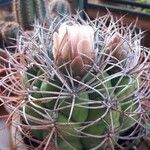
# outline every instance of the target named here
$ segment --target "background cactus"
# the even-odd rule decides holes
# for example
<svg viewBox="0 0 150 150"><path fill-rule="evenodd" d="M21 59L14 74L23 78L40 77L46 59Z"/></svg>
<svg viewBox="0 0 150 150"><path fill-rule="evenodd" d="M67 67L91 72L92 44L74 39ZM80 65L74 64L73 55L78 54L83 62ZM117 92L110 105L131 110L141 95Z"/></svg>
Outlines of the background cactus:
<svg viewBox="0 0 150 150"><path fill-rule="evenodd" d="M14 6L14 10L16 18L16 21L25 29L30 29L31 27L32 24L33 26L34 20L36 15L34 5L34 1L32 0L25 0L27 1L21 0L14 0L13 4Z"/></svg>
<svg viewBox="0 0 150 150"><path fill-rule="evenodd" d="M7 47L9 49L14 49L14 48L16 44L17 35L19 31L19 27L18 23L14 22L3 22L2 20L1 25L0 38L1 48L3 48Z"/></svg>
<svg viewBox="0 0 150 150"><path fill-rule="evenodd" d="M65 0L54 0L50 1L48 8L49 6L49 15L52 16L61 16L62 18L62 16L71 14L71 9L69 3Z"/></svg>
<svg viewBox="0 0 150 150"><path fill-rule="evenodd" d="M54 0L49 2L50 1L40 0L25 0L27 1L21 0L14 0L13 4L14 6L14 11L16 20L21 26L24 30L28 30L32 29L35 21L35 19L41 21L39 22L47 21L51 18L55 19L53 18L58 14L62 16L66 14L70 14L70 6L68 2L64 0L62 1L58 0Z"/></svg>
<svg viewBox="0 0 150 150"><path fill-rule="evenodd" d="M53 1L37 0L26 0L28 1L20 0L14 0L13 2L16 21L0 21L0 47L3 48L8 47L12 47L9 49L14 50L15 48L17 35L19 30L19 28L23 28L24 30L28 30L33 29L33 27L35 19L38 19L38 21L43 22L45 21L47 25L49 21L49 20L53 19L56 17L58 22L62 17L62 16L71 14L71 11L70 6L68 2L64 0L63 1L57 0Z"/></svg>
<svg viewBox="0 0 150 150"><path fill-rule="evenodd" d="M45 2L47 1L43 0L33 0L35 9L36 17L38 19L42 21L43 21L44 18L46 18L46 15L47 11L46 13L47 9L46 11L47 6L46 8L46 3Z"/></svg>
<svg viewBox="0 0 150 150"><path fill-rule="evenodd" d="M61 27L57 30L53 21L47 29L36 25L32 34L26 34L24 31L18 40L18 52L9 57L10 66L14 67L16 71L9 74L4 78L12 79L18 73L17 85L16 82L13 87L8 85L7 89L21 96L20 102L9 98L9 94L1 98L6 100L6 108L13 112L13 109L20 117L20 121L12 120L12 124L22 133L22 138L29 139L25 141L29 149L50 149L54 146L54 149L76 149L80 150L85 149L112 149L124 147L118 140L124 139L128 140L140 138L148 132L146 125L148 123L147 112L141 105L141 100L145 98L149 89L145 90L142 77L143 73L148 74L150 55L150 50L140 46L141 35L134 32L134 30L127 27L119 27L119 21L114 23L114 18L110 16L104 16L92 21L87 19L86 22L77 16L75 17L71 16L66 18L66 22L62 24L58 23ZM74 25L85 30L86 26L93 31L90 32L93 36L88 33L84 36L85 32L74 32ZM112 46L109 39L118 33L122 40ZM122 52L126 51L129 52L120 59L114 55L115 50ZM123 46L119 48L125 41L130 49ZM72 72L76 69L79 71L76 77ZM80 67L77 68L72 67L72 64ZM110 22L108 26L105 24L108 20ZM20 55L20 61L15 61ZM63 28L59 34L59 30L63 25ZM86 63L90 60L93 63Z"/></svg>

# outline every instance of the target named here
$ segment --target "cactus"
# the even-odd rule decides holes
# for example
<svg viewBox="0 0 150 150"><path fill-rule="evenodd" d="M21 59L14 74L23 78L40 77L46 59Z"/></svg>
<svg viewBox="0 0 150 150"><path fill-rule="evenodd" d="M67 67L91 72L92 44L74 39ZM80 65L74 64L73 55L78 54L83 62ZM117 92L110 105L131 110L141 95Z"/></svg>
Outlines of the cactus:
<svg viewBox="0 0 150 150"><path fill-rule="evenodd" d="M46 3L45 5L45 0L33 0L35 9L36 18L42 21L43 21L43 20L46 16L46 5L45 7Z"/></svg>
<svg viewBox="0 0 150 150"><path fill-rule="evenodd" d="M146 93L150 92L149 89L145 89L143 73L148 75L148 71L150 58L150 51L146 48L140 46L141 35L128 28L120 27L119 24L122 21L115 23L113 16L104 16L92 21L87 18L86 22L77 15L76 17L68 16L66 22L60 23L59 28L55 28L54 23L50 24L50 31L42 26L35 26L32 34L27 35L24 31L18 40L19 48L17 53L9 57L10 66L15 67L19 77L18 84L12 88L8 87L11 92L15 92L22 96L22 100L15 103L15 100L8 99L5 107L11 110L15 109L16 113L20 115L20 122L16 123L13 119L12 124L21 131L23 140L25 138L31 141L25 144L31 149L50 149L54 146L54 149L76 149L80 150L99 149L114 149L123 147L119 141L121 139L131 140L144 136L146 129L145 127L147 123L144 119L147 115L141 105L141 101L147 96ZM13 73L7 75L5 79L13 78ZM134 130L127 134L124 133L134 127ZM20 56L20 62L13 61ZM120 39L114 41L116 34ZM110 24L107 26L106 24L108 17ZM6 99L10 96L7 94Z"/></svg>
<svg viewBox="0 0 150 150"><path fill-rule="evenodd" d="M21 0L14 0L13 4L14 8L15 17L17 22L25 29L30 29L34 22L35 16L34 4L33 0L25 0L27 1Z"/></svg>
<svg viewBox="0 0 150 150"><path fill-rule="evenodd" d="M34 20L37 19L41 22L45 19L46 22L47 12L49 16L47 17L50 19L54 19L54 17L59 15L61 16L71 14L70 6L68 2L64 0L65 1L58 1L60 0L52 1L47 3L43 0L26 0L28 1L20 0L14 0L13 4L14 6L14 10L16 21L17 22L11 21L12 22L8 21L7 22L3 21L0 22L0 30L1 28L0 37L0 43L1 43L0 47L3 48L9 46L14 46L16 42L15 39L16 41L17 34L19 29L19 25L23 28L24 30L28 30L33 29ZM48 5L46 8L46 4ZM18 22L19 24L18 26Z"/></svg>
<svg viewBox="0 0 150 150"><path fill-rule="evenodd" d="M67 15L71 13L70 6L68 2L64 0L63 1L59 0L55 0L53 1L47 2L44 0L25 0L27 1L21 0L14 0L13 4L14 6L14 11L16 20L21 26L24 30L28 30L33 29L33 24L34 26L35 19L41 21L39 22L47 21L50 19L54 19L55 16L59 14L60 16L68 14Z"/></svg>
<svg viewBox="0 0 150 150"><path fill-rule="evenodd" d="M37 19L41 21L43 21L45 19L46 15L46 11L45 0L25 0L27 1L21 0L14 0L13 4L14 6L14 10L16 18L16 21L20 24L23 29L28 30L34 28L31 26L33 26L35 19Z"/></svg>

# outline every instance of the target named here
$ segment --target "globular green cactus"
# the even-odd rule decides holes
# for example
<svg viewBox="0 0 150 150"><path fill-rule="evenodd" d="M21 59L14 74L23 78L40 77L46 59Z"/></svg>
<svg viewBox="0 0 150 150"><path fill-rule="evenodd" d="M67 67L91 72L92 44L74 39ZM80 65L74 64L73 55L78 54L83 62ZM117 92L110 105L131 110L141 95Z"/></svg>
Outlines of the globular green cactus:
<svg viewBox="0 0 150 150"><path fill-rule="evenodd" d="M113 16L104 16L92 21L90 20L86 22L79 18L68 16L65 22L59 24L59 28L54 28L54 21L50 25L50 31L42 26L35 26L33 33L30 36L23 32L19 39L18 37L19 46L18 52L9 58L10 65L15 67L19 77L18 84L12 88L8 87L11 91L19 93L22 97L22 101L16 102L10 98L5 107L11 110L15 109L16 113L20 115L20 124L12 120L12 124L21 131L23 140L25 137L29 141L24 143L31 149L52 149L86 150L93 149L91 150L107 149L124 148L120 140L131 140L142 137L147 130L146 126L147 122L144 118L147 118L145 111L141 105L141 101L147 96L145 92L150 92L150 89L145 89L143 73L148 74L148 66L150 59L150 51L146 48L140 46L141 35L128 28L121 27L115 22ZM18 62L14 61L19 55L22 60ZM111 24L104 24L109 21ZM9 75L4 78L10 78ZM132 127L134 130L129 131ZM10 97L9 94L5 96Z"/></svg>

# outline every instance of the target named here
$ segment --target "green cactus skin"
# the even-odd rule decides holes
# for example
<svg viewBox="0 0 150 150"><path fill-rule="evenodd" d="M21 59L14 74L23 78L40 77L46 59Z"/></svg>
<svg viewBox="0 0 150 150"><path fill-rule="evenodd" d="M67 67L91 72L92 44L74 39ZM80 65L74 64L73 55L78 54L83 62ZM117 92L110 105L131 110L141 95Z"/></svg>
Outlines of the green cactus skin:
<svg viewBox="0 0 150 150"><path fill-rule="evenodd" d="M56 82L50 81L50 82L44 82L44 80L41 85L41 88L40 88L41 91L58 91L58 89L54 86L52 84L56 84ZM53 94L43 94L43 97L52 97L53 96ZM51 84L51 83L53 83Z"/></svg>
<svg viewBox="0 0 150 150"><path fill-rule="evenodd" d="M25 85L28 81L30 84L34 81L34 79L36 76L38 72L38 71L37 67L33 68L35 67L29 67L31 68L27 68L27 70L24 74L23 77L24 75L23 80L24 78L24 83Z"/></svg>
<svg viewBox="0 0 150 150"><path fill-rule="evenodd" d="M34 86L38 89L40 89L42 84L42 81L38 79L33 81L34 82L33 85ZM40 70L39 70L36 75L36 77L38 77L42 76L43 72Z"/></svg>
<svg viewBox="0 0 150 150"><path fill-rule="evenodd" d="M95 85L95 89L97 90L103 95L104 92L106 94L105 97L107 97L107 96L106 88L110 89L107 91L111 92L111 89L110 88L112 87L111 80L109 80L106 82L104 82L108 76L109 76L107 72L104 73L98 77L99 78L92 82L94 84L102 82L100 83L102 84L98 85L99 84ZM103 100L104 99L100 94L96 92L91 92L93 93L89 93L89 98L95 100ZM92 79L92 76L91 76L89 80ZM108 94L110 94L109 92ZM102 83L103 82L105 83Z"/></svg>
<svg viewBox="0 0 150 150"><path fill-rule="evenodd" d="M89 100L89 98L87 94L82 93L76 98L75 99L75 106L73 108L73 113L71 115L71 119L75 121L83 123L87 118L88 116L88 108L84 108L79 106L81 105L77 106L76 106L77 104L82 103L83 103ZM67 99L69 100L64 100L62 104L61 102L61 106L69 106L69 108L63 110L62 112L65 116L69 118L70 112L71 114L71 109L72 99Z"/></svg>
<svg viewBox="0 0 150 150"><path fill-rule="evenodd" d="M51 81L47 82L43 81L40 88L41 93L43 91L42 97L44 97L42 98L46 97L48 101L49 102L45 103L45 107L51 110L53 110L55 106L56 100L57 99L53 99L49 100L49 97L58 97L59 95L59 94L45 93L44 92L44 91L51 92L58 92L61 90L59 89L55 86L52 85L55 84L53 85L57 84L55 85L59 84L55 81Z"/></svg>
<svg viewBox="0 0 150 150"><path fill-rule="evenodd" d="M60 134L64 136L62 137L64 137L66 141L65 141L60 138L58 142L59 144L59 149L64 150L67 148L69 150L75 149L82 150L82 146L79 136L78 138L79 134L75 131L75 128L79 127L79 125L74 125L76 124L69 125L69 123L72 123L70 122L69 121L68 125L61 125L59 126L61 134L60 132ZM63 114L59 114L57 121L60 123L66 123L68 121L68 117L67 117L64 115Z"/></svg>
<svg viewBox="0 0 150 150"><path fill-rule="evenodd" d="M79 122L83 122L87 119L88 115L88 108L85 108L78 106L79 107L75 107L73 111L72 118L74 121ZM76 101L80 103L81 101L81 103L86 101L90 99L89 98L87 94L82 93L82 94L79 95L79 100L77 97ZM82 100L83 99L85 100Z"/></svg>
<svg viewBox="0 0 150 150"><path fill-rule="evenodd" d="M115 79L112 80L112 84L115 86L117 83L118 82L119 82L118 87L118 88L115 89L116 96L120 99L120 102L121 110L126 113L127 112L131 112L136 113L131 116L135 119L132 119L132 118L125 116L120 118L120 122L122 122L122 129L124 129L128 128L132 126L136 123L136 120L140 117L136 114L138 106L137 102L135 105L135 101L134 99L135 95L134 90L135 92L138 88L138 79L136 79L133 77L132 77L130 82L130 78L129 78L125 76L126 77L115 78ZM129 97L127 97L127 95L132 95ZM119 80L121 78L120 82Z"/></svg>
<svg viewBox="0 0 150 150"><path fill-rule="evenodd" d="M101 135L105 134L106 131L110 129L110 133L112 129L113 130L117 133L118 128L119 130L120 125L119 121L120 113L116 111L112 111L114 110L110 111L106 114L104 118L101 119L96 123L90 126L83 131L83 132L94 135ZM85 149L89 149L93 148L99 144L103 141L103 138L83 138L82 140L83 146L84 144ZM106 111L105 107L104 109L100 108L102 109L94 109L89 110L89 114L87 120L92 122L93 121L99 118L99 116L105 115L104 114ZM113 136L113 140L114 138L116 143L117 141L119 136L117 137L116 135L115 139ZM104 149L104 145L101 145L100 148ZM111 116L112 118L112 123L111 120Z"/></svg>
<svg viewBox="0 0 150 150"><path fill-rule="evenodd" d="M16 18L16 21L20 24L23 29L29 29L33 28L30 26L33 25L35 17L35 11L34 4L33 0L14 0L13 4L14 6L14 10Z"/></svg>
<svg viewBox="0 0 150 150"><path fill-rule="evenodd" d="M134 100L135 95L134 97L135 93L133 92L136 91L138 87L138 80L133 78L132 76L131 81L130 80L128 77L121 77L119 78L116 78L111 81L114 86L115 86L118 81L119 83L117 86L119 87L116 87L115 91L114 91L117 97L120 98L120 103L122 104L121 107L121 108L124 112L125 110L128 111L129 107L132 104L130 103L134 103L133 98ZM130 95L128 98L127 95ZM121 78L120 82L119 80ZM132 109L131 107L130 109Z"/></svg>
<svg viewBox="0 0 150 150"><path fill-rule="evenodd" d="M42 116L35 111L34 109L38 109L36 108L31 105L31 107L27 107L29 106L25 107L25 112L27 115L31 115L32 113L32 117L34 117L38 119L43 119L43 116ZM40 130L36 131L38 130L31 130L31 135L35 137L37 139L42 140L43 139L43 135L45 131L42 130L42 133ZM36 125L36 123L35 123L31 120L29 118L28 122L31 126L34 125ZM42 106L39 102L38 105L41 105ZM40 108L39 111L41 111Z"/></svg>
<svg viewBox="0 0 150 150"><path fill-rule="evenodd" d="M65 149L69 150L73 150L74 149L79 150L83 150L83 148L81 142L80 143L79 139L75 138L77 139L68 140L67 142L70 144L68 144L63 140L62 139L59 143L59 149L62 150L67 150Z"/></svg>
<svg viewBox="0 0 150 150"><path fill-rule="evenodd" d="M126 108L128 112L128 109L127 109L131 104L132 102L133 104L133 101L130 103L129 99L130 100L134 99L134 90L135 92L138 87L137 82L138 84L138 80L133 78L132 77L130 82L130 78L126 77L124 77L120 80L122 81L119 81L118 88L115 89L115 94L116 92L117 97L122 99L121 102L122 103L124 103L128 101L129 103L125 104L122 104L122 110L124 110L125 112ZM118 82L119 78L117 80L116 78L112 80L112 83L113 85ZM130 95L131 93L131 96L126 98L127 95Z"/></svg>

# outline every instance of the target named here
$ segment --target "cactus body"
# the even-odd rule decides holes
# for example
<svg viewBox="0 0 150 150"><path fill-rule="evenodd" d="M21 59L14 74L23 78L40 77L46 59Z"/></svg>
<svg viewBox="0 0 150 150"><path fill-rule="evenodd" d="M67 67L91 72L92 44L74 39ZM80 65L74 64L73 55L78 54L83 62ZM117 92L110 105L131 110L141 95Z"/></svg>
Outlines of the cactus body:
<svg viewBox="0 0 150 150"><path fill-rule="evenodd" d="M72 150L74 148L75 149L82 150L82 146L80 141L78 140L80 139L72 139L74 140L69 140L68 143L67 143L63 141L62 140L59 144L59 148L62 150L69 149L67 150ZM70 143L72 144L69 144Z"/></svg>
<svg viewBox="0 0 150 150"><path fill-rule="evenodd" d="M60 125L60 133L63 137L66 140L61 139L61 136L58 142L59 144L59 146L58 147L63 150L63 149L65 150L65 148L67 148L71 150L72 149L82 149L82 145L79 136L78 138L79 134L78 134L75 129L79 127L79 125L74 125L76 124L69 125L69 122L68 125ZM62 114L59 114L58 119L57 121L61 123L66 123L68 119L69 118Z"/></svg>
<svg viewBox="0 0 150 150"><path fill-rule="evenodd" d="M112 85L111 80L106 81L108 80L106 80L108 76L108 73L104 73L104 74L98 76L98 77L94 82L93 80L91 84L94 84L95 85L95 89L98 91L93 93L89 93L89 97L94 100L102 100L105 98L103 97L102 97L105 92L106 95L104 96L109 96L107 95L111 94L111 90ZM106 89L110 89L107 91L110 92L109 94L108 92L107 94ZM99 91L100 93L101 94L98 93Z"/></svg>
<svg viewBox="0 0 150 150"><path fill-rule="evenodd" d="M132 112L133 114L130 114L133 118L133 119L129 117L127 117L129 114L127 116L122 117L121 119L122 125L122 129L125 129L130 127L134 124L135 124L138 118L139 118L138 114L137 114L139 110L138 109L138 103L136 103L135 91L138 89L138 79L133 78L135 77L130 78L126 77L120 77L116 79L113 79L112 83L115 84L119 83L118 84L118 88L116 88L115 92L117 97L120 99L121 108L122 112L126 113L130 112L130 113ZM128 97L125 95L129 95Z"/></svg>
<svg viewBox="0 0 150 150"><path fill-rule="evenodd" d="M36 80L34 80L33 86L34 86L38 89L40 89L42 84L42 81L38 79ZM38 75L38 77L42 75L42 71L39 70L36 75L37 77Z"/></svg>
<svg viewBox="0 0 150 150"><path fill-rule="evenodd" d="M140 102L145 96L144 84L141 84L140 77L142 73L140 72L141 66L145 66L145 61L149 61L150 54L145 48L141 49L139 35L131 35L131 31L126 30L115 24L113 18L109 26L105 25L107 19L105 16L94 21L85 22L80 18L73 17L67 18L65 23L59 22L60 29L55 28L55 24L53 21L50 26L50 34L46 34L49 30L39 26L34 28L35 35L28 38L23 34L20 38L22 44L19 48L18 52L20 56L24 61L19 63L13 61L16 59L16 55L11 56L9 62L18 67L20 75L20 82L21 91L14 83L14 91L20 92L25 98L18 105L17 109L22 121L20 127L24 133L28 129L28 135L23 134L23 138L31 137L31 141L35 141L36 145L28 144L33 149L43 148L50 149L48 146L52 144L56 149L83 149L87 150L92 149L113 149L119 145L119 139L133 139L144 136L138 130L134 133L127 135L123 132L135 126L141 130L145 131L144 127L146 122L141 118L147 113L143 113L143 109ZM120 31L121 40L124 40L131 46L131 52L126 46L116 47L122 43L116 43L116 40L109 40L115 33ZM123 52L128 51L120 60L118 56L119 51ZM10 108L16 107L14 99L12 104L9 99L8 104ZM117 49L117 53L113 55L114 50ZM146 66L143 70L147 73ZM142 56L147 56L144 60ZM120 69L115 70L116 66ZM122 41L117 39L117 42Z"/></svg>
<svg viewBox="0 0 150 150"><path fill-rule="evenodd" d="M72 110L73 108L73 113L71 115L71 119L75 121L83 123L81 122L83 122L87 119L88 113L88 108L83 108L81 103L84 103L89 100L89 98L87 94L81 93L83 94L78 95L80 96L78 97L73 100L72 98L65 100L61 103L61 106L66 107L62 112L65 116L69 118L70 112L71 114L71 108ZM74 100L75 101L74 103L75 106L72 108L72 104Z"/></svg>

